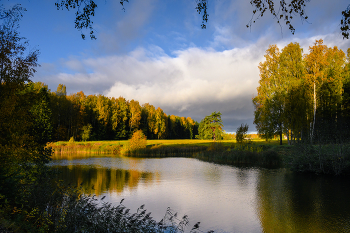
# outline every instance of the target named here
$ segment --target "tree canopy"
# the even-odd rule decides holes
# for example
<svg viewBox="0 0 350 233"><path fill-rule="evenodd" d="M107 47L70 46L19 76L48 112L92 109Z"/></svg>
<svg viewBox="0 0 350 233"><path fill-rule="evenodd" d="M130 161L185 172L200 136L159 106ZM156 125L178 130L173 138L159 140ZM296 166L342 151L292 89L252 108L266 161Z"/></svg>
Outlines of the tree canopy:
<svg viewBox="0 0 350 233"><path fill-rule="evenodd" d="M288 27L292 34L294 34L296 30L293 25L292 22L295 17L300 17L300 21L307 21L308 17L305 11L307 4L312 0L294 0L290 1L282 0L277 1L277 5L274 0L249 0L253 8L251 20L246 24L247 28L249 28L260 18L267 14L269 12L280 26L282 22ZM58 9L74 10L76 15L75 24L75 28L81 31L84 29L89 29L90 39L96 39L94 32L92 17L95 16L95 8L97 8L97 4L92 0L58 0L55 4ZM201 29L205 29L209 18L208 9L208 4L209 0L196 0L196 5L195 9L202 17ZM342 16L340 23L340 29L344 38L349 39L350 26L350 5L340 13ZM124 3L130 2L129 0L120 0L121 7L125 12ZM82 38L85 39L85 34L81 33Z"/></svg>
<svg viewBox="0 0 350 233"><path fill-rule="evenodd" d="M286 135L289 142L297 140L322 141L332 142L342 140L350 137L347 132L349 121L349 115L348 113L349 105L347 101L349 93L347 87L349 82L348 75L349 59L347 59L344 52L336 47L328 47L323 44L323 40L316 40L313 46L309 46L309 53L303 55L303 51L298 43L290 43L280 51L276 45L270 45L266 51L265 60L259 64L260 78L257 96L253 98L253 103L255 107L254 120L258 133L267 139L279 134L281 144L282 142L282 134Z"/></svg>
<svg viewBox="0 0 350 233"><path fill-rule="evenodd" d="M244 142L246 137L247 137L247 134L249 127L246 123L245 125L241 124L241 126L237 128L236 133L236 140L238 143L242 143Z"/></svg>
<svg viewBox="0 0 350 233"><path fill-rule="evenodd" d="M207 116L201 121L199 125L198 132L199 134L195 137L202 139L217 140L221 140L222 138L223 130L222 132L223 124L221 118L221 113L219 112L213 112L211 115Z"/></svg>

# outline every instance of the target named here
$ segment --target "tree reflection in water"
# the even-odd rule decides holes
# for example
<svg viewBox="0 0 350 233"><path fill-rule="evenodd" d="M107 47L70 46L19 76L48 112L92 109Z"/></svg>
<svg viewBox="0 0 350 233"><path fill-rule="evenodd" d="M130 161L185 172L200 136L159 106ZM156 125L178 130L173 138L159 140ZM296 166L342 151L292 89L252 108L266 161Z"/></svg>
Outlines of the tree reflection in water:
<svg viewBox="0 0 350 233"><path fill-rule="evenodd" d="M257 189L258 193L257 210L263 232L349 232L350 222L350 204L349 200L350 188L350 182L341 177L328 177L304 174L296 174L291 172L285 171L283 176L280 172L273 173L260 170L258 177Z"/></svg>
<svg viewBox="0 0 350 233"><path fill-rule="evenodd" d="M141 179L145 183L152 182L154 178L154 174L150 172L142 172L135 170L113 169L102 167L98 167L79 165L75 165L73 166L59 166L54 168L58 171L58 179L63 181L64 183L73 185L82 186L84 193L89 194L94 194L98 196L106 192L112 193L114 192L118 193L122 193L126 188L131 190L136 189Z"/></svg>

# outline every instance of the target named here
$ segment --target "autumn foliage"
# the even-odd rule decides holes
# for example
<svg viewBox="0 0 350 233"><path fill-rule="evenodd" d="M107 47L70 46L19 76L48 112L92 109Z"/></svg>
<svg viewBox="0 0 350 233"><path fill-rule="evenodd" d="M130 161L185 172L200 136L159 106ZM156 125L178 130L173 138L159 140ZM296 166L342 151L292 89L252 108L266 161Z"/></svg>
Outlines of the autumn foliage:
<svg viewBox="0 0 350 233"><path fill-rule="evenodd" d="M292 144L297 141L324 142L338 142L350 139L349 97L350 69L350 52L349 48L347 58L344 52L336 47L329 47L323 44L323 39L315 41L314 45L310 46L307 54L303 54L303 50L298 43L290 43L281 50L275 45L270 45L266 51L265 60L259 64L260 76L259 86L257 89L257 95L253 99L253 103L255 107L254 118L254 122L260 136L266 139L272 138L276 135L278 135L282 144L282 135L286 135L289 143Z"/></svg>
<svg viewBox="0 0 350 233"><path fill-rule="evenodd" d="M143 134L142 130L137 130L139 131L135 131L132 136L131 139L128 140L128 144L127 146L129 151L133 152L141 149L145 149L147 145L147 139L145 135Z"/></svg>
<svg viewBox="0 0 350 233"><path fill-rule="evenodd" d="M127 100L122 97L115 98L106 97L102 95L85 95L82 91L71 95L67 95L65 85L60 84L55 92L49 92L52 116L51 123L53 127L53 141L68 141L72 136L78 141L83 140L125 140L130 138L135 131L140 130L150 139L191 139L198 133L198 123L193 120L189 117L185 118L180 116L168 115L160 108L147 103L141 105L137 100Z"/></svg>

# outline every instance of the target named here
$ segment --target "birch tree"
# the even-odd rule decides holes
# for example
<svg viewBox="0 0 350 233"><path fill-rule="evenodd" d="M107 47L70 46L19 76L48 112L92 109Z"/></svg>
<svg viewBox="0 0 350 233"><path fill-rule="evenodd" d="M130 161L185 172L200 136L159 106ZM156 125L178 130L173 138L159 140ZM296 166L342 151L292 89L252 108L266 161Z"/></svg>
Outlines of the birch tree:
<svg viewBox="0 0 350 233"><path fill-rule="evenodd" d="M305 72L302 57L303 50L298 43L291 43L284 47L280 56L280 76L283 81L282 86L285 98L284 99L284 132L287 136L288 144L293 143L289 139L293 140L294 139L301 136L302 126L305 121L306 117L306 111L307 105L304 105L305 101L303 89L303 81Z"/></svg>
<svg viewBox="0 0 350 233"><path fill-rule="evenodd" d="M325 70L328 64L328 62L325 55L327 51L327 46L323 44L323 40L321 39L315 41L314 45L309 47L309 54L304 55L304 59L306 67L306 80L311 87L312 91L313 114L313 118L310 124L310 135L311 144L313 139L314 135L316 116L317 104L317 88L325 81L326 77Z"/></svg>
<svg viewBox="0 0 350 233"><path fill-rule="evenodd" d="M256 111L254 122L260 135L265 135L266 137L270 137L274 134L278 134L280 137L280 144L282 144L282 139L284 115L284 102L285 90L286 86L285 81L281 75L280 60L280 53L279 48L275 45L270 45L268 49L266 50L265 61L260 63L258 69L259 67L260 74L259 87L257 88L258 94L257 96L253 98L253 103L255 107L255 113Z"/></svg>

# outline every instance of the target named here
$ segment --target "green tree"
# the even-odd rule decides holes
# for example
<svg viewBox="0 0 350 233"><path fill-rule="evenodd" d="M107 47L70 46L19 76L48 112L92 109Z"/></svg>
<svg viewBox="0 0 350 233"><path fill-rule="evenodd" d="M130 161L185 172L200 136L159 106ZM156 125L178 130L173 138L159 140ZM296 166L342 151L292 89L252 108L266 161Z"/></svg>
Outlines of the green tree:
<svg viewBox="0 0 350 233"><path fill-rule="evenodd" d="M325 55L327 50L327 46L323 44L323 40L316 40L314 46L309 46L309 54L305 55L305 61L307 74L306 75L306 79L310 86L312 90L313 115L313 117L310 127L310 139L312 143L314 137L316 117L316 113L318 102L317 104L318 97L317 93L321 85L326 78L325 68L329 65Z"/></svg>
<svg viewBox="0 0 350 233"><path fill-rule="evenodd" d="M150 103L146 103L142 105L144 129L147 132L143 132L147 135L147 138L152 139L156 138L156 132L158 132L156 126L157 128L156 121L157 123L156 116L156 110L154 106L149 104Z"/></svg>
<svg viewBox="0 0 350 233"><path fill-rule="evenodd" d="M167 128L167 116L160 107L158 107L155 113L155 128L154 133L157 135L158 139L167 137L166 136Z"/></svg>
<svg viewBox="0 0 350 233"><path fill-rule="evenodd" d="M247 134L249 126L246 123L245 125L241 124L241 126L237 128L236 133L236 141L239 143L243 143L246 139L244 138L247 138Z"/></svg>
<svg viewBox="0 0 350 233"><path fill-rule="evenodd" d="M267 139L277 134L280 136L280 145L282 142L282 133L287 134L288 144L293 142L297 139L314 141L316 138L319 142L326 140L331 141L338 140L342 126L342 109L344 105L343 99L346 95L342 94L346 89L345 81L346 59L344 52L340 50L336 47L330 48L323 44L323 40L316 40L314 46L309 46L309 54L302 56L302 50L298 43L289 43L280 54L277 46L269 46L265 56L266 60L259 64L260 78L257 96L253 98L253 103L255 108L254 115L254 121L259 134Z"/></svg>
<svg viewBox="0 0 350 233"><path fill-rule="evenodd" d="M204 139L221 140L222 138L223 130L222 132L223 124L221 118L221 113L219 112L213 112L211 115L207 116L200 122L198 130L199 135L197 135L197 138Z"/></svg>
<svg viewBox="0 0 350 233"><path fill-rule="evenodd" d="M48 93L45 87L36 88L31 82L31 78L34 74L37 66L37 61L38 51L34 51L28 52L28 44L25 38L19 36L17 22L22 15L13 15L20 10L17 6L8 11L0 8L0 14L3 20L0 29L0 146L0 196L1 218L23 218L35 208L39 210L39 199L35 203L31 198L37 190L36 188L41 182L41 177L46 177L45 173L48 168L44 165L49 162L52 150L44 148L51 136L50 115ZM15 213L13 210L19 210Z"/></svg>
<svg viewBox="0 0 350 233"><path fill-rule="evenodd" d="M130 128L131 132L133 132L139 129L140 125L141 117L142 113L142 109L138 101L132 100L129 102L130 112Z"/></svg>
<svg viewBox="0 0 350 233"><path fill-rule="evenodd" d="M258 95L252 99L255 107L255 117L254 122L260 135L265 135L267 138L275 134L280 135L280 144L282 144L282 138L285 109L285 98L287 86L286 81L281 74L280 57L280 53L279 48L275 45L270 45L266 52L265 57L266 61L259 64L260 77L258 91Z"/></svg>
<svg viewBox="0 0 350 233"><path fill-rule="evenodd" d="M189 117L186 118L187 122L187 127L190 133L190 137L188 138L193 139L194 132L195 130L196 122L192 119Z"/></svg>
<svg viewBox="0 0 350 233"><path fill-rule="evenodd" d="M116 138L119 139L127 139L129 136L129 131L130 133L129 126L130 114L130 110L128 101L124 98L120 97L117 99L112 98L113 105L112 116L112 127L116 134Z"/></svg>
<svg viewBox="0 0 350 233"><path fill-rule="evenodd" d="M280 74L285 81L284 83L285 87L284 108L284 123L283 121L284 129L284 133L287 137L288 143L291 144L293 139L295 141L296 137L301 139L301 132L303 129L303 125L305 125L307 120L307 113L308 105L306 100L305 102L305 87L303 82L305 74L305 68L302 55L303 51L298 43L291 43L282 49L280 56Z"/></svg>
<svg viewBox="0 0 350 233"><path fill-rule="evenodd" d="M342 94L344 90L343 82L344 83L343 77L344 67L346 62L346 58L345 53L341 50L340 50L335 46L332 48L328 48L325 54L325 58L327 61L327 65L324 71L325 77L320 86L318 92L318 112L316 120L315 134L315 139L321 142L327 143L332 142L339 141L340 137L340 133L343 129L343 125L339 122L339 118L341 115Z"/></svg>
<svg viewBox="0 0 350 233"><path fill-rule="evenodd" d="M82 140L84 141L88 141L90 139L92 127L91 124L87 124L89 125L83 126L82 131Z"/></svg>
<svg viewBox="0 0 350 233"><path fill-rule="evenodd" d="M57 88L56 95L59 96L66 96L67 94L66 89L66 85L62 84L59 84Z"/></svg>

